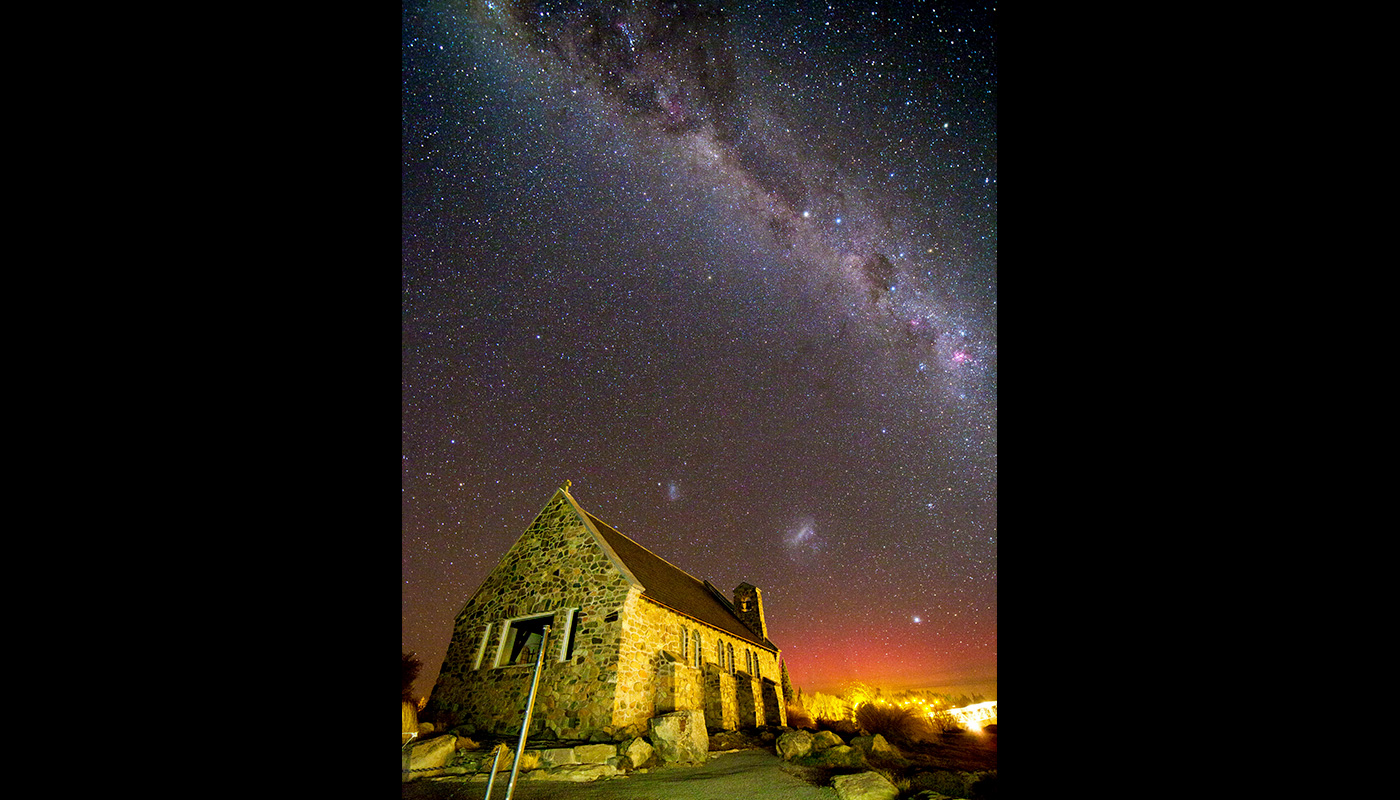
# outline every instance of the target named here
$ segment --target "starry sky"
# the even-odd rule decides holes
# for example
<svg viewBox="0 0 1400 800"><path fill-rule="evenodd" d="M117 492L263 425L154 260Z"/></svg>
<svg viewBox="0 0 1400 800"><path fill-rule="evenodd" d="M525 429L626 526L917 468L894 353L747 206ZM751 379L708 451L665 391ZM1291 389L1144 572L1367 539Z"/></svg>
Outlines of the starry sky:
<svg viewBox="0 0 1400 800"><path fill-rule="evenodd" d="M428 693L449 643L453 617L565 479L582 506L670 562L727 590L745 581L762 589L770 638L782 648L793 683L807 691L835 691L853 680L884 688L965 687L994 699L997 668L997 65L995 5L928 2L405 2L402 25L402 646L425 662L416 689Z"/></svg>

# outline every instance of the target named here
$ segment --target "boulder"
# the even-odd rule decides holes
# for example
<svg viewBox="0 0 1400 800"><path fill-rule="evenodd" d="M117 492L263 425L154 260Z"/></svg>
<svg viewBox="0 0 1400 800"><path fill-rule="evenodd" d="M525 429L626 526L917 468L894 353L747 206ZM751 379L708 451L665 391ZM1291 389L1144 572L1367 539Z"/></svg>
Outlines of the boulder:
<svg viewBox="0 0 1400 800"><path fill-rule="evenodd" d="M704 764L708 759L708 739L703 712L696 710L684 710L656 716L650 719L650 738L657 757L663 764L677 763Z"/></svg>
<svg viewBox="0 0 1400 800"><path fill-rule="evenodd" d="M833 778L833 785L840 800L897 800L900 794L899 789L883 776L875 772L866 772L850 775L838 775Z"/></svg>
<svg viewBox="0 0 1400 800"><path fill-rule="evenodd" d="M946 797L963 798L980 795L988 795L987 786L974 788L975 784L985 781L995 782L997 772L970 772L951 770L937 770L923 772L911 777L910 789L933 792Z"/></svg>
<svg viewBox="0 0 1400 800"><path fill-rule="evenodd" d="M606 764L589 763L587 764L565 764L549 770L537 770L521 777L521 780L543 781L589 782L604 777L610 777L622 774L616 767Z"/></svg>
<svg viewBox="0 0 1400 800"><path fill-rule="evenodd" d="M581 745L573 748L577 761L586 764L601 764L606 763L608 758L618 754L617 746L613 744L599 744Z"/></svg>
<svg viewBox="0 0 1400 800"><path fill-rule="evenodd" d="M475 754L480 756L479 771L489 773L494 761L497 772L509 772L513 769L515 750L508 747L501 751L499 762L496 762L496 752L494 748L483 755ZM521 771L537 769L542 766L541 751L526 750L522 755L521 762Z"/></svg>
<svg viewBox="0 0 1400 800"><path fill-rule="evenodd" d="M819 752L829 748L846 744L839 735L829 730L821 730L812 737L812 752Z"/></svg>
<svg viewBox="0 0 1400 800"><path fill-rule="evenodd" d="M575 753L575 748L551 748L541 751L542 761L542 766L547 769L566 764L580 763Z"/></svg>
<svg viewBox="0 0 1400 800"><path fill-rule="evenodd" d="M655 752L653 747L644 739L637 737L623 743L620 749L620 753L628 758L632 767L637 768L645 766L647 762L653 758Z"/></svg>
<svg viewBox="0 0 1400 800"><path fill-rule="evenodd" d="M814 753L801 761L802 765L811 766L852 768L869 767L861 750L844 745L838 745L827 749L818 753Z"/></svg>
<svg viewBox="0 0 1400 800"><path fill-rule="evenodd" d="M808 755L812 751L813 737L811 733L805 730L800 730L789 731L779 735L775 743L775 749L778 756L784 760L788 761Z"/></svg>
<svg viewBox="0 0 1400 800"><path fill-rule="evenodd" d="M889 761L902 761L904 757L900 751L892 745L879 733L872 736L863 736L852 738L851 745L861 750L866 756Z"/></svg>
<svg viewBox="0 0 1400 800"><path fill-rule="evenodd" d="M402 776L405 781L426 777L431 777L444 774L441 768L446 767L456 751L456 737L448 734L414 743L409 749L405 767L409 771ZM415 770L431 770L419 772Z"/></svg>

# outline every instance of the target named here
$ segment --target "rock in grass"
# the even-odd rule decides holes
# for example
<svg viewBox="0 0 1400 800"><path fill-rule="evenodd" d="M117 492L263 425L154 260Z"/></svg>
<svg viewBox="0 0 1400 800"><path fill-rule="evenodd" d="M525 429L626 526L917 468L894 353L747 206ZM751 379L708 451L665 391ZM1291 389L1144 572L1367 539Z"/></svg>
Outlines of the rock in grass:
<svg viewBox="0 0 1400 800"><path fill-rule="evenodd" d="M456 751L456 737L448 734L414 743L411 747L407 759L406 769L411 770L404 775L405 781L426 777L433 777L443 774L442 770L416 772L416 770L427 770L446 767Z"/></svg>
<svg viewBox="0 0 1400 800"><path fill-rule="evenodd" d="M811 755L801 759L799 763L806 766L854 768L868 766L862 751L845 745L839 745Z"/></svg>
<svg viewBox="0 0 1400 800"><path fill-rule="evenodd" d="M833 778L833 785L840 800L897 800L900 792L891 782L875 771L849 775L840 775Z"/></svg>
<svg viewBox="0 0 1400 800"><path fill-rule="evenodd" d="M811 753L813 745L813 737L811 733L805 730L801 729L785 732L778 737L775 743L775 749L778 756L784 760L789 761L806 756Z"/></svg>
<svg viewBox="0 0 1400 800"><path fill-rule="evenodd" d="M894 758L903 755L880 734L875 734L871 736L860 736L852 739L851 746L859 748L868 755L881 756L887 758Z"/></svg>

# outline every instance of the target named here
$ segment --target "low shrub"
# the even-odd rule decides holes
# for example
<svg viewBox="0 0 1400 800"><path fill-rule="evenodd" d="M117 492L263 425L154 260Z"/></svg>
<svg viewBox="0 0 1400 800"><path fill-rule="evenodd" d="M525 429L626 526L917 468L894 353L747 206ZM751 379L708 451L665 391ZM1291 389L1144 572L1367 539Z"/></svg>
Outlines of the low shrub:
<svg viewBox="0 0 1400 800"><path fill-rule="evenodd" d="M817 724L809 714L803 708L796 706L788 705L786 709L787 719L788 726L792 728L802 728L810 730L817 730Z"/></svg>
<svg viewBox="0 0 1400 800"><path fill-rule="evenodd" d="M962 731L961 724L958 720L945 710L942 710L935 713L928 723L930 728L933 733L947 733L958 732Z"/></svg>
<svg viewBox="0 0 1400 800"><path fill-rule="evenodd" d="M932 732L927 724L919 714L913 710L894 706L872 703L867 703L860 706L856 714L856 720L862 729L871 734L879 734L892 743L907 745L928 737Z"/></svg>
<svg viewBox="0 0 1400 800"><path fill-rule="evenodd" d="M849 720L841 720L822 718L816 720L817 730L830 730L848 741L852 737L860 735L861 731L859 725Z"/></svg>

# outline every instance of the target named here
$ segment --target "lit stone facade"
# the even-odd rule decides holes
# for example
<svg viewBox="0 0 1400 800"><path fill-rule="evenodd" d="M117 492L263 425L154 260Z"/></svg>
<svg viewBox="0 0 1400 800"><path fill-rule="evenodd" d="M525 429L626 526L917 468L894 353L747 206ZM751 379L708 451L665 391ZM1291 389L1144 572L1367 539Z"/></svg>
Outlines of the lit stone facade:
<svg viewBox="0 0 1400 800"><path fill-rule="evenodd" d="M757 590L745 583L736 590L736 602L705 595L702 584L584 512L565 489L558 491L456 617L451 644L422 718L496 734L519 733L544 624L550 625L530 736L548 732L561 739L621 738L644 733L652 716L679 710L704 710L710 731L787 722L778 682L780 652L766 637ZM691 608L692 615L653 598L652 594ZM761 630L752 631L755 609Z"/></svg>

